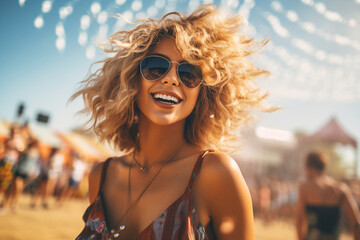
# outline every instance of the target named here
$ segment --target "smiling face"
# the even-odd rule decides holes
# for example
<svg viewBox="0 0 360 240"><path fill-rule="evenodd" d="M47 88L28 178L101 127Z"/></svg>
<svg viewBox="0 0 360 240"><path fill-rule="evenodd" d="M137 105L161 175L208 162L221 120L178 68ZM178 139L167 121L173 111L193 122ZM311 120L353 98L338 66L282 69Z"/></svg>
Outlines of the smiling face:
<svg viewBox="0 0 360 240"><path fill-rule="evenodd" d="M173 62L171 68L166 75L159 79L154 81L149 81L141 77L141 86L136 101L141 113L141 117L145 117L154 123L160 125L167 125L177 123L181 121L185 121L194 108L200 90L200 86L193 88L188 88L183 85L178 76L176 71L178 63L184 61L181 54L177 48L174 39L166 38L160 41L149 55L156 55L164 57Z"/></svg>

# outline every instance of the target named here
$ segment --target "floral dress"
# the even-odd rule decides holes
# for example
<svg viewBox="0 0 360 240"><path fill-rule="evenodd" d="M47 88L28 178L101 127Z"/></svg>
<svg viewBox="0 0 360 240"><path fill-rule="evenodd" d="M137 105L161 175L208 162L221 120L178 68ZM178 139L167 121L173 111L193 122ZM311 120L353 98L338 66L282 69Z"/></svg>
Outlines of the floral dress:
<svg viewBox="0 0 360 240"><path fill-rule="evenodd" d="M193 184L196 177L201 168L202 162L209 149L199 156L196 162L186 189L184 193L163 212L136 237L136 240L168 240L172 239L181 240L203 240L208 239L205 233L205 229L200 221L199 216L191 196ZM110 157L103 166L99 193L95 201L89 206L84 214L83 219L85 223L85 227L76 239L77 240L83 240L92 239L97 240L116 239L106 226L101 189L105 178L106 170L111 159Z"/></svg>

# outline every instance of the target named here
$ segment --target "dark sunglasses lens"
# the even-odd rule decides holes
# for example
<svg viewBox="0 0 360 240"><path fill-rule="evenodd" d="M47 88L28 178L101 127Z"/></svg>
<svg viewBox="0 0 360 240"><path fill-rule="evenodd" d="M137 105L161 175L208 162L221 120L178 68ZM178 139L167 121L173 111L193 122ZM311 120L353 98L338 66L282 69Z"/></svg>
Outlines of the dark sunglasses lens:
<svg viewBox="0 0 360 240"><path fill-rule="evenodd" d="M160 57L152 56L144 59L143 60L140 67L143 77L147 80L151 81L156 80L160 78L166 74L170 68L170 63L165 59Z"/></svg>
<svg viewBox="0 0 360 240"><path fill-rule="evenodd" d="M181 80L184 85L189 88L193 88L196 87L200 84L202 80L202 76L200 68L196 66L187 63L183 63L178 66L178 73Z"/></svg>

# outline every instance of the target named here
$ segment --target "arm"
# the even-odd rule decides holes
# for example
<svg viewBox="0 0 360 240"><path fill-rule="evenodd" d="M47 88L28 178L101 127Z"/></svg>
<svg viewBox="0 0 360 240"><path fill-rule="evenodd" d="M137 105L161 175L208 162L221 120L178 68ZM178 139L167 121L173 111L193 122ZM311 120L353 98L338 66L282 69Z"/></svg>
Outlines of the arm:
<svg viewBox="0 0 360 240"><path fill-rule="evenodd" d="M233 239L240 240L254 240L254 224L252 204L249 191L236 162L225 154L219 153L209 153L205 158L199 178L199 182L198 184L208 216L212 219L213 226L216 234L216 239L227 240Z"/></svg>
<svg viewBox="0 0 360 240"><path fill-rule="evenodd" d="M305 238L306 232L306 228L305 209L304 196L305 192L304 187L303 185L300 185L298 192L298 201L296 209L296 224L297 234L298 240L302 240Z"/></svg>
<svg viewBox="0 0 360 240"><path fill-rule="evenodd" d="M356 201L351 193L351 192L348 186L342 183L341 187L342 193L343 191L344 200L342 205L347 215L352 228L353 228L354 235L354 239L356 240L360 240L360 222L359 209L358 209Z"/></svg>
<svg viewBox="0 0 360 240"><path fill-rule="evenodd" d="M90 172L88 180L89 186L89 195L88 193L90 203L93 203L95 200L98 194L100 185L100 181L103 164L104 163L99 163L94 166Z"/></svg>

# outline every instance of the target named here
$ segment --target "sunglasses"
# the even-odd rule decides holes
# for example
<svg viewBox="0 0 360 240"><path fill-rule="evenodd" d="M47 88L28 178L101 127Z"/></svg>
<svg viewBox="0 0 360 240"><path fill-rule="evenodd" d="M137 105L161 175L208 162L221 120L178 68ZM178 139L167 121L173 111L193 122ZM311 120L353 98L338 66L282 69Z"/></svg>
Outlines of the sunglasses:
<svg viewBox="0 0 360 240"><path fill-rule="evenodd" d="M145 80L152 81L158 80L166 75L169 71L171 69L172 63L177 63L177 67L176 71L179 78L186 88L194 88L198 86L202 81L202 76L201 71L199 67L186 62L179 63L175 61L170 61L166 58L161 56L155 55L151 55L144 58L140 63L140 72L142 76Z"/></svg>

